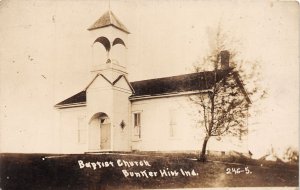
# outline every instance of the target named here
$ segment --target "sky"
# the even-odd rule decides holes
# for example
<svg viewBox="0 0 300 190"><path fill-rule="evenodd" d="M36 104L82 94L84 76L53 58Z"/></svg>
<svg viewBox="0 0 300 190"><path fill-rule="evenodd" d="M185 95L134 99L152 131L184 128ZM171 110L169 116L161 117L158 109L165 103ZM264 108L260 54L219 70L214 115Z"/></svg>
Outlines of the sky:
<svg viewBox="0 0 300 190"><path fill-rule="evenodd" d="M119 19L130 31L127 44L128 58L127 68L129 80L133 81L161 77L184 74L193 72L193 65L207 55L213 47L213 40L218 27L222 28L232 40L232 44L239 53L239 57L251 65L255 61L260 64L261 84L268 92L268 98L258 103L261 111L250 119L249 147L253 153L262 154L271 146L280 150L292 145L298 149L299 101L299 5L294 1L268 1L226 0L222 1L190 0L162 0L111 0L110 5L111 9ZM87 28L93 24L109 7L108 0L103 1L89 0L42 1L32 0L25 1L9 0L1 0L0 5L0 107L1 114L0 123L0 151L5 152L57 152L59 132L59 112L52 107L57 103L84 89L91 79L90 68L93 60L91 35Z"/></svg>

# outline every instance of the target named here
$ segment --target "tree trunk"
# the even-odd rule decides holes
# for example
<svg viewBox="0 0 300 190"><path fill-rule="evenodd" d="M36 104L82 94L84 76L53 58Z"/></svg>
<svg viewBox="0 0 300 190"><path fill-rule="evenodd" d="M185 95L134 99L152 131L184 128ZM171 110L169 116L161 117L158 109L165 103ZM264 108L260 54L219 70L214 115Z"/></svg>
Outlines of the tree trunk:
<svg viewBox="0 0 300 190"><path fill-rule="evenodd" d="M202 148L202 150L200 154L199 161L205 162L206 160L207 162L206 151L207 143L209 139L209 136L206 136L203 143Z"/></svg>

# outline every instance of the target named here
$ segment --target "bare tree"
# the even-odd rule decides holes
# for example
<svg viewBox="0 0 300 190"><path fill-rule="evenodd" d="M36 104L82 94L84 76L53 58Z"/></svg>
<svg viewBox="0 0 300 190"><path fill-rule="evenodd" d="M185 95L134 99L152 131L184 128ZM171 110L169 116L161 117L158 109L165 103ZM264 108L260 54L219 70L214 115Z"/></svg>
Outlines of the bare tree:
<svg viewBox="0 0 300 190"><path fill-rule="evenodd" d="M213 70L202 72L203 76L201 80L205 82L200 85L206 85L207 90L204 94L203 91L197 95L190 96L190 100L200 108L198 110L201 117L202 124L205 129L205 137L203 141L202 148L199 157L199 161L206 161L207 158L206 153L206 149L208 142L211 137L220 137L225 135L240 136L240 137L248 133L247 124L248 110L251 104L250 96L258 93L258 88L255 84L255 79L257 75L255 76L256 62L252 68L253 71L248 75L242 70L242 66L238 65L239 64L233 60L236 55L236 51L227 51L224 41L225 35L222 35L219 29L216 38L216 44L214 49L209 56L205 57L203 61L206 65L208 63L213 66ZM252 85L251 91L246 91L244 87L245 86L244 81L249 81ZM195 68L197 72L202 71L198 64ZM199 86L199 90L204 88ZM264 93L259 97L262 98Z"/></svg>

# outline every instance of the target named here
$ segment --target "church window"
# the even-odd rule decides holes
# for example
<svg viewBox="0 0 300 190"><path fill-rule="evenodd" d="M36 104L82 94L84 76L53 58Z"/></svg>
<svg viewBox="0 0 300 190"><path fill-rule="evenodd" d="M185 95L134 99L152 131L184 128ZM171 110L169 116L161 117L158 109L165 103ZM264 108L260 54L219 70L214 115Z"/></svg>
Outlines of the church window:
<svg viewBox="0 0 300 190"><path fill-rule="evenodd" d="M176 131L177 125L177 116L176 111L175 109L171 109L169 113L171 114L169 114L170 116L170 126L169 130L170 128L169 135L171 137L175 137L177 134L177 129Z"/></svg>
<svg viewBox="0 0 300 190"><path fill-rule="evenodd" d="M134 113L134 135L139 137L140 139L141 137L141 113Z"/></svg>
<svg viewBox="0 0 300 190"><path fill-rule="evenodd" d="M87 129L85 128L84 121L84 117L79 117L78 120L78 142L79 144L83 144L86 143L87 139Z"/></svg>

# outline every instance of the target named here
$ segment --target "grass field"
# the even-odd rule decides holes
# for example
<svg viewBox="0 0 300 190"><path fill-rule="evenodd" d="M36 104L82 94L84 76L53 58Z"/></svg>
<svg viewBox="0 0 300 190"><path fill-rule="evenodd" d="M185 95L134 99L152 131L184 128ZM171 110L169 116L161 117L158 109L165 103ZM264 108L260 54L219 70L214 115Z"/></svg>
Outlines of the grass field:
<svg viewBox="0 0 300 190"><path fill-rule="evenodd" d="M249 159L243 160L214 157L210 157L208 162L204 163L197 161L195 155L183 154L126 154L109 153L105 154L87 154L65 155L25 154L0 154L0 186L2 190L19 189L115 189L157 188L210 187L262 187L277 186L275 187L292 186L297 187L298 183L299 169L297 164L289 164L265 162L264 163Z"/></svg>

